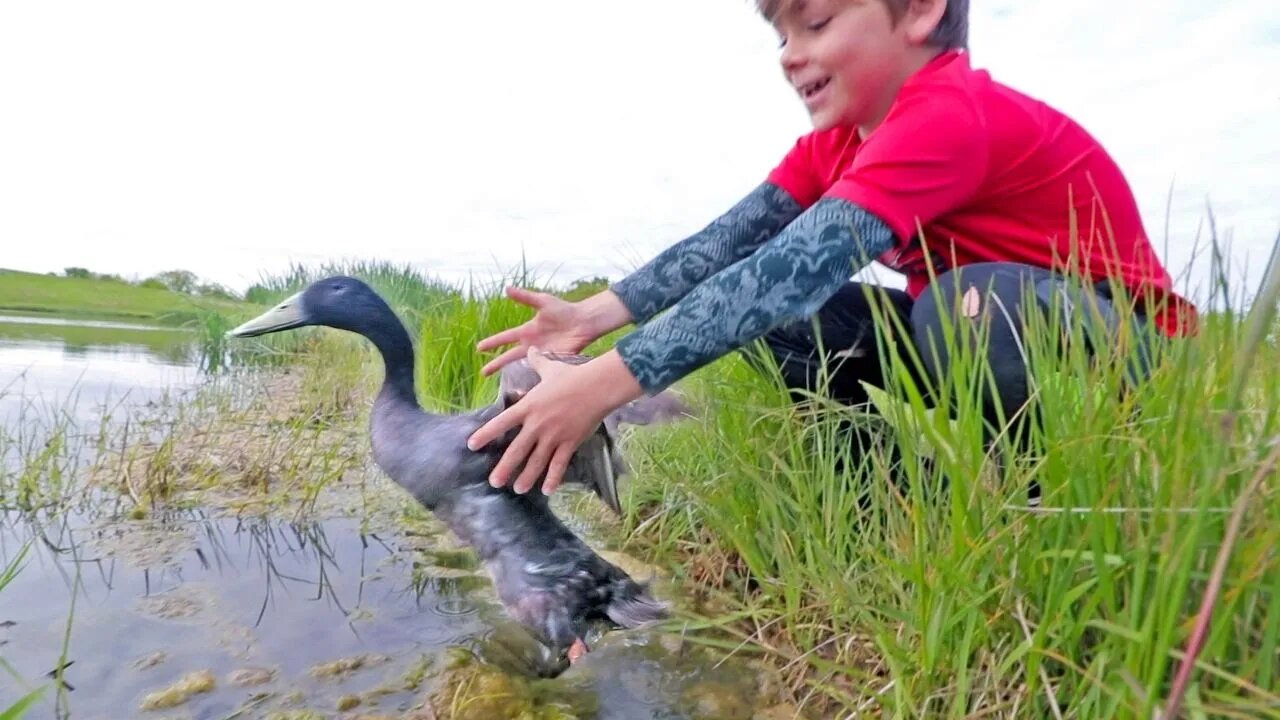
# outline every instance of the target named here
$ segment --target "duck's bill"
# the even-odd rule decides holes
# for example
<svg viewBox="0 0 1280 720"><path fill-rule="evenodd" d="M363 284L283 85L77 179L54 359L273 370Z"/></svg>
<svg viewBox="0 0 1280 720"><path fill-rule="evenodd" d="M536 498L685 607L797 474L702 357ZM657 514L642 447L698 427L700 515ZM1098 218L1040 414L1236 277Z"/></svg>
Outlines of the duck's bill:
<svg viewBox="0 0 1280 720"><path fill-rule="evenodd" d="M253 337L295 328L309 324L302 306L301 297L302 293L297 293L283 301L274 308L228 332L228 336L235 337Z"/></svg>

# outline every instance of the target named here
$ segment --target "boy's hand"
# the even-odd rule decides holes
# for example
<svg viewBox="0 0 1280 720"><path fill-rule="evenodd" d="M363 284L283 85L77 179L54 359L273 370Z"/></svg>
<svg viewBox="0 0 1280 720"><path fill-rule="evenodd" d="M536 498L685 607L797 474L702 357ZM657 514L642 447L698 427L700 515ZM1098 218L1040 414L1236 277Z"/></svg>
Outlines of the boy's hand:
<svg viewBox="0 0 1280 720"><path fill-rule="evenodd" d="M550 294L512 287L507 289L507 295L512 299L536 310L535 316L525 323L482 339L476 346L477 350L483 352L514 343L514 347L510 348L484 366L481 373L487 377L510 363L527 355L533 346L556 352L570 354L579 352L602 335L630 322L630 313L613 292L605 291L580 302L569 302Z"/></svg>
<svg viewBox="0 0 1280 720"><path fill-rule="evenodd" d="M506 293L512 299L536 310L535 316L521 325L495 334L481 340L476 346L478 351L487 351L513 343L517 344L485 365L481 374L488 376L510 363L527 355L532 345L563 353L578 353L596 338L590 334L584 314L577 305L552 295L511 286Z"/></svg>
<svg viewBox="0 0 1280 720"><path fill-rule="evenodd" d="M573 455L609 412L643 395L643 391L615 350L579 366L549 360L536 348L530 348L528 358L530 365L540 375L540 381L529 393L473 433L468 440L468 447L475 452L516 426L521 429L491 473L490 484L496 487L505 487L516 468L525 465L513 486L514 491L522 494L529 491L545 471L546 477L542 486L543 493L549 495L559 487Z"/></svg>

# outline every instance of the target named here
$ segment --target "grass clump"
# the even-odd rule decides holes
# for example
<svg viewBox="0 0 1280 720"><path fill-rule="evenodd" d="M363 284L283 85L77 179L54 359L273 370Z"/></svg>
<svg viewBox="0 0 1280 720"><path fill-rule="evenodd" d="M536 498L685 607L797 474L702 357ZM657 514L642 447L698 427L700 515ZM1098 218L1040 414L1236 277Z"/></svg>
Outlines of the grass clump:
<svg viewBox="0 0 1280 720"><path fill-rule="evenodd" d="M348 260L315 265L292 264L287 271L265 276L246 291L246 300L261 305L273 305L286 297L302 290L309 284L326 277L341 275L356 277L367 283L385 299L392 309L403 317L413 316L431 306L439 299L457 292L455 288L418 270L411 265L372 260Z"/></svg>
<svg viewBox="0 0 1280 720"><path fill-rule="evenodd" d="M434 306L423 316L417 333L419 358L416 369L416 381L425 404L438 411L457 411L468 410L493 401L497 394L498 376L483 377L480 372L488 358L475 350L476 343L484 337L524 322L533 316L530 309L498 294L497 288L487 292L452 295Z"/></svg>
<svg viewBox="0 0 1280 720"><path fill-rule="evenodd" d="M639 474L628 504L632 544L658 556L682 559L683 578L734 621L720 625L727 636L768 653L789 670L796 695L831 713L875 712L898 717L1032 716L1037 717L1149 717L1163 709L1198 617L1207 622L1194 683L1184 699L1189 713L1280 717L1280 555L1280 505L1273 501L1276 446L1280 441L1280 376L1267 370L1280 361L1274 344L1244 345L1248 327L1236 316L1212 316L1198 337L1171 344L1148 381L1124 393L1132 347L1094 358L1083 350L1088 323L1032 328L1026 350L1036 373L1037 422L991 443L979 411L989 371L957 341L958 366L942 387L913 388L904 369L915 358L894 357L895 393L878 396L881 414L830 405L819 397L794 405L773 374L757 372L736 356L690 382L703 415L696 421L635 437L630 449ZM865 453L855 451L843 429L851 423L867 427L884 444ZM1214 568L1233 509L1242 507L1237 534L1220 572ZM1215 581L1222 586L1211 616L1200 601ZM1042 491L1039 507L1027 503L1033 485ZM940 399L935 410L922 401L925 394Z"/></svg>

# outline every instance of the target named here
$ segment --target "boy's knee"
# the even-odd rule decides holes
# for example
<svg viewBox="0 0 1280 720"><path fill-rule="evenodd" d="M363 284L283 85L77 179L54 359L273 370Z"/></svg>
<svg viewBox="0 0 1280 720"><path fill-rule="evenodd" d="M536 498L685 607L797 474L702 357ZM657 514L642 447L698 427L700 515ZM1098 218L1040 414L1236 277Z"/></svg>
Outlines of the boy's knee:
<svg viewBox="0 0 1280 720"><path fill-rule="evenodd" d="M970 362L985 361L994 375L1000 396L1014 397L1023 393L1020 386L1025 376L1024 359L1020 349L1022 334L1022 293L1033 285L1039 274L1036 269L1012 263L975 263L941 273L921 294L912 309L911 318L912 331L924 365L934 381L939 383L950 372L954 358L972 354Z"/></svg>

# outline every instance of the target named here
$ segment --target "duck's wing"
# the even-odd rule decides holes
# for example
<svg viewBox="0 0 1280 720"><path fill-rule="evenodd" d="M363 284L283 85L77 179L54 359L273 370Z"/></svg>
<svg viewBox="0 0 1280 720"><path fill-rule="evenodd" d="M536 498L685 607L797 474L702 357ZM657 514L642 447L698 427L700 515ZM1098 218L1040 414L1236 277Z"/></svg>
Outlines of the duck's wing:
<svg viewBox="0 0 1280 720"><path fill-rule="evenodd" d="M571 458L563 479L564 482L582 485L594 492L615 513L621 516L622 512L618 490L618 477L626 471L614 438L614 428L607 422L598 426L595 432L582 443ZM513 392L503 392L498 405L504 409L518 401L520 396Z"/></svg>
<svg viewBox="0 0 1280 720"><path fill-rule="evenodd" d="M564 481L583 485L595 492L613 512L622 515L618 489L618 478L627 471L617 445L616 435L620 424L645 425L667 422L692 415L680 396L670 389L660 393L635 400L610 413L593 434L579 448L571 460ZM522 358L503 367L500 377L500 404L504 407L512 405L536 386L540 379L526 359ZM578 365L588 362L591 358L583 355L562 353L546 353L546 357L555 361Z"/></svg>
<svg viewBox="0 0 1280 720"><path fill-rule="evenodd" d="M527 393L539 382L540 378L536 371L530 366L526 358L521 358L503 367L500 374L499 384L500 394L505 397L511 393L518 397ZM555 361L576 365L580 365L589 361L591 357L575 354L547 352L543 355Z"/></svg>
<svg viewBox="0 0 1280 720"><path fill-rule="evenodd" d="M621 517L622 511L618 490L618 477L625 472L621 457L616 448L612 434L608 427L602 424L579 448L571 459L563 481L581 484L595 492L614 513Z"/></svg>
<svg viewBox="0 0 1280 720"><path fill-rule="evenodd" d="M642 397L630 402L611 413L608 419L620 424L643 425L659 424L692 417L692 411L680 396L671 390L665 390L655 395Z"/></svg>

